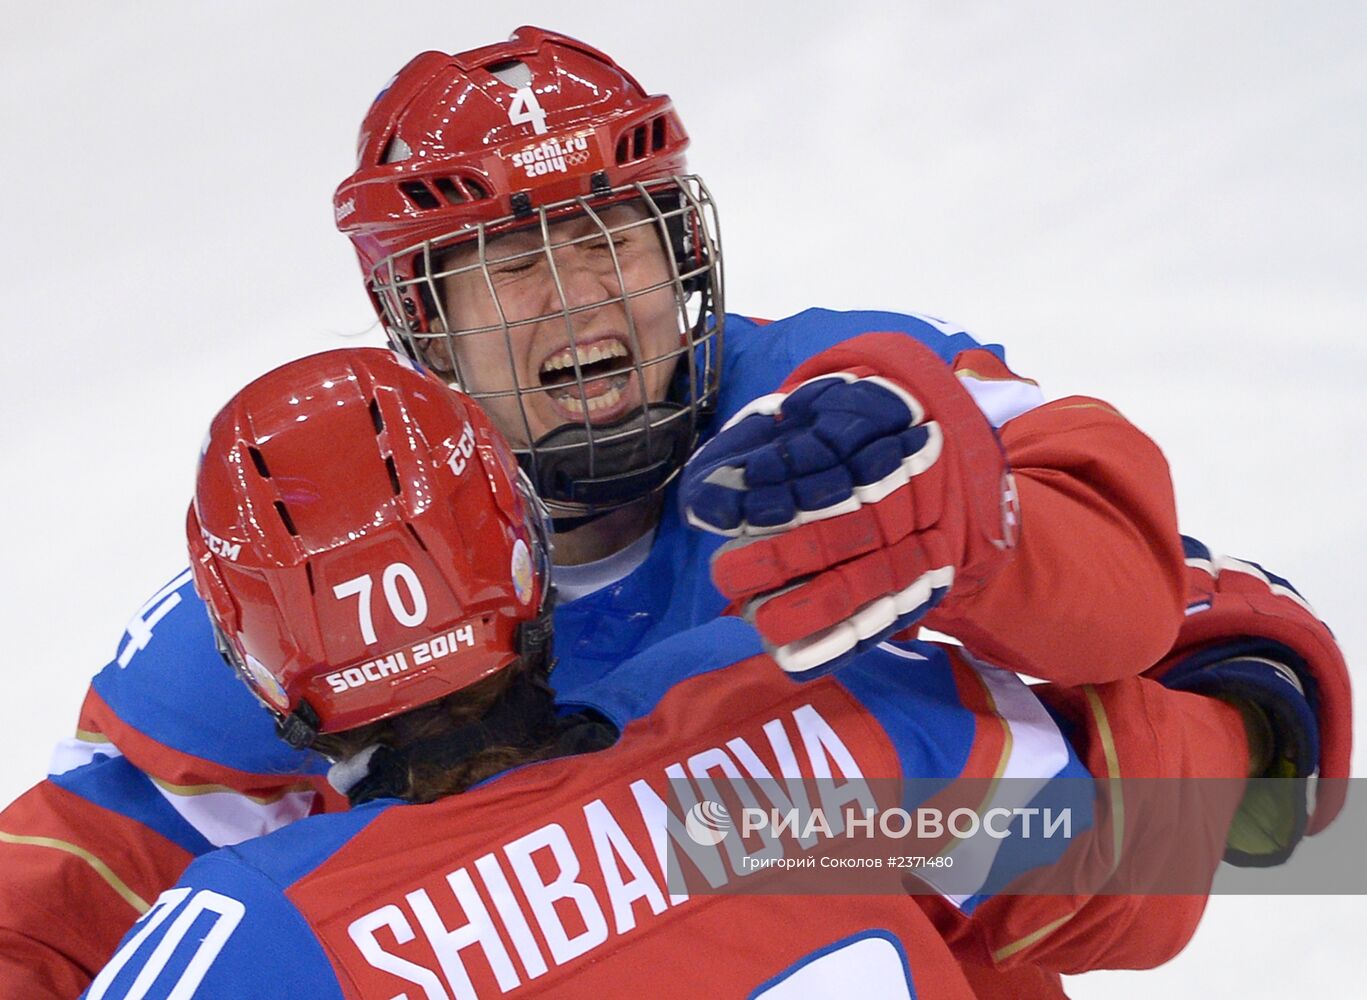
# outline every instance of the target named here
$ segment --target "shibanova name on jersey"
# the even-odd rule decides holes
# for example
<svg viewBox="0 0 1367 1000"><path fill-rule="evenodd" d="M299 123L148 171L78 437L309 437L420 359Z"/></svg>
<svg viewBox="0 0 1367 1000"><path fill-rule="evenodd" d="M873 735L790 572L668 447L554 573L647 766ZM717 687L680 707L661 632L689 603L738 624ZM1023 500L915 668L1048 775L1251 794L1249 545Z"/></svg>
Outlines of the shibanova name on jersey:
<svg viewBox="0 0 1367 1000"><path fill-rule="evenodd" d="M944 794L959 781L1030 770L1037 795L1058 781L1086 774L1043 708L1018 678L930 645L878 648L833 677L797 686L776 671L743 621L725 618L681 634L576 696L622 730L620 742L591 756L531 764L429 806L378 800L343 814L316 817L198 861L129 936L102 985L122 987L142 976L201 976L205 996L225 995L259 973L263 953L288 948L297 982L321 983L319 995L491 996L591 982L602 963L656 964L669 941L731 934L753 906L776 916L820 906L826 918L798 920L811 931L793 945L817 955L833 935L874 933L907 943L932 930L903 890L840 904L841 896L785 895L782 873L753 864L756 858L835 856L852 843L847 821L917 804L900 797L913 777L937 776L922 792ZM781 971L759 944L753 956L703 972L698 980L750 989ZM821 826L747 836L736 827L746 808L826 816ZM982 870L971 887L950 886L937 897L968 913L981 902ZM962 692L991 690L998 708L986 715L964 703ZM998 799L981 805L1013 806L999 795L1014 784L997 781ZM971 858L956 854L955 869L971 873Z"/></svg>

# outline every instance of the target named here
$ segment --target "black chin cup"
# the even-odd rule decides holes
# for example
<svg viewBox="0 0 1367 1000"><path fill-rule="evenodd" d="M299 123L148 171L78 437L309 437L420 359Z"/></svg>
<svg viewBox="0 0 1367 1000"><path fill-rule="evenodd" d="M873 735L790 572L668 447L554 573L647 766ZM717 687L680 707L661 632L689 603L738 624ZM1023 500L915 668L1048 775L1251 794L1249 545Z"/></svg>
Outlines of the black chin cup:
<svg viewBox="0 0 1367 1000"><path fill-rule="evenodd" d="M619 507L649 495L667 483L687 459L695 432L688 406L660 401L611 424L590 426L572 423L554 429L535 442L529 451L519 451L517 456L533 482L538 494L546 503L584 508L589 512L600 512Z"/></svg>

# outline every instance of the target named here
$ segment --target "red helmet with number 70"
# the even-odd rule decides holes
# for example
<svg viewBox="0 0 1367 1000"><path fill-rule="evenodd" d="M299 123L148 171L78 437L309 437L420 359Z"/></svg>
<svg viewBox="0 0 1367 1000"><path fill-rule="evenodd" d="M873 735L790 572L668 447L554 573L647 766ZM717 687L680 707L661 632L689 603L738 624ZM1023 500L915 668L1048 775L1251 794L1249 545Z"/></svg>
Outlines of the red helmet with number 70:
<svg viewBox="0 0 1367 1000"><path fill-rule="evenodd" d="M548 634L548 544L542 509L503 440L476 404L387 351L372 348L331 351L284 365L243 388L213 420L203 450L186 528L196 589L209 607L223 654L280 721L284 738L304 746L318 733L348 730L439 699L510 665L524 654L543 658Z"/></svg>

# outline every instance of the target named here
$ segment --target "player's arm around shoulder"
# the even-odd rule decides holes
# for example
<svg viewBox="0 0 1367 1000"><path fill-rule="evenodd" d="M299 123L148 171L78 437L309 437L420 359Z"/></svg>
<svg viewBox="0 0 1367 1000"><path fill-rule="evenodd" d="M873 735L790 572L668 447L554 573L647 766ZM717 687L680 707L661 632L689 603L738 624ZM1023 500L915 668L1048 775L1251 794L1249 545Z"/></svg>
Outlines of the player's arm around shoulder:
<svg viewBox="0 0 1367 1000"><path fill-rule="evenodd" d="M292 749L278 738L271 717L222 659L215 644L208 616L186 569L157 591L132 616L109 663L94 677L82 707L75 737L61 742L51 758L50 773L59 775L100 755L120 755L148 776L184 817L202 833L210 847L224 846L266 833L327 806L340 805L325 786L323 761L313 754Z"/></svg>
<svg viewBox="0 0 1367 1000"><path fill-rule="evenodd" d="M297 1000L301 997L341 1000L343 993L336 974L320 942L278 884L228 849L197 858L174 887L165 891L135 923L82 997L92 1000L117 1000L155 996L192 996L199 1000L236 1000L248 996L262 1000Z"/></svg>
<svg viewBox="0 0 1367 1000"><path fill-rule="evenodd" d="M884 638L923 619L995 660L1053 681L1098 682L1138 673L1168 650L1181 622L1184 584L1173 497L1164 458L1152 442L1104 402L1077 397L1046 403L1037 386L1009 371L999 348L988 348L946 325L904 317L900 328L883 314L859 314L850 336L802 361L778 389L740 406L686 467L680 495L688 523L732 538L712 563L714 583L756 624L781 667L802 678L833 669ZM856 314L801 314L839 326ZM892 329L857 332L874 315Z"/></svg>
<svg viewBox="0 0 1367 1000"><path fill-rule="evenodd" d="M95 678L85 700L75 736L60 742L50 759L50 776L0 813L0 955L0 994L28 997L74 997L108 959L127 927L173 884L195 856L266 833L317 809L317 783L301 772L291 750L278 741L264 712L219 658L187 570L153 593L131 618L110 662Z"/></svg>
<svg viewBox="0 0 1367 1000"><path fill-rule="evenodd" d="M1108 403L1088 397L1070 396L1026 409L1000 425L998 432L1013 478L1020 515L1014 551L991 580L975 591L954 593L928 616L925 624L956 636L983 655L1049 681L1066 684L1099 683L1137 674L1167 653L1182 623L1186 592L1185 573L1172 484L1166 459L1156 444Z"/></svg>
<svg viewBox="0 0 1367 1000"><path fill-rule="evenodd" d="M193 830L174 828L174 817L160 816L167 829L154 829L157 793L145 780L141 795L130 790L139 775L121 759L99 761L36 785L0 813L0 939L0 995L38 999L73 997L82 990L111 954L128 925L149 909L159 893L176 880L196 852ZM100 802L113 796L124 809ZM137 801L153 808L129 809L128 804Z"/></svg>

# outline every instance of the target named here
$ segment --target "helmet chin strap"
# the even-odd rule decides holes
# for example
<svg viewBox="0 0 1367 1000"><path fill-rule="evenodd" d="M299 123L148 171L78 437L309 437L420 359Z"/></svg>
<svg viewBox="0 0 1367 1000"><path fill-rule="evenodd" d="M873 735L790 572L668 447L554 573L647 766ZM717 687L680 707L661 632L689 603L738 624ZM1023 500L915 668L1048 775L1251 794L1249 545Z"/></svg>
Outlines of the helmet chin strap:
<svg viewBox="0 0 1367 1000"><path fill-rule="evenodd" d="M613 512L612 510L603 510L589 514L576 516L558 517L552 516L551 520L552 528L556 533L561 534L569 532L588 524L593 523Z"/></svg>

